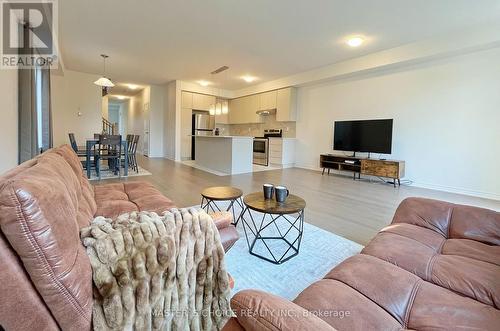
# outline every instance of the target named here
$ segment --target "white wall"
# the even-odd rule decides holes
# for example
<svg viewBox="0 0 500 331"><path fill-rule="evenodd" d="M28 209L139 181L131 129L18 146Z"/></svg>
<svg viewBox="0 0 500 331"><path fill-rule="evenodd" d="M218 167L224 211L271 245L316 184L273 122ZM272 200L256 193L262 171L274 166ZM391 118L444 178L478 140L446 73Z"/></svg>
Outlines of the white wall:
<svg viewBox="0 0 500 331"><path fill-rule="evenodd" d="M62 76L51 74L51 93L54 146L69 143L68 133L73 132L79 145L84 145L85 139L93 136L94 133L98 133L102 131L102 114L101 91L99 87L93 84L98 76L72 71L66 70ZM78 116L79 111L82 115Z"/></svg>
<svg viewBox="0 0 500 331"><path fill-rule="evenodd" d="M101 102L102 118L109 120L109 98L107 95L101 98ZM102 91L101 94L102 96Z"/></svg>
<svg viewBox="0 0 500 331"><path fill-rule="evenodd" d="M150 150L149 157L164 157L163 145L164 129L163 125L164 121L164 87L160 86L150 85L149 95L150 111L149 110L150 124Z"/></svg>
<svg viewBox="0 0 500 331"><path fill-rule="evenodd" d="M298 88L298 101L299 117L297 123L297 166L311 168L319 168L319 154L332 152L333 121L338 120L385 118L394 118L393 154L387 157L406 160L406 178L414 181L415 185L500 199L500 179L497 175L500 158L500 49L496 48L403 70L374 74L370 77L351 78L347 81L340 81L307 86Z"/></svg>
<svg viewBox="0 0 500 331"><path fill-rule="evenodd" d="M2 139L0 141L0 148L2 152L2 156L0 158L0 174L7 170L16 166L18 159L18 93L18 74L17 70L0 70L0 130Z"/></svg>
<svg viewBox="0 0 500 331"><path fill-rule="evenodd" d="M116 123L120 132L121 132L120 121L120 108L121 108L120 104L116 104L112 102L109 102L108 105L108 120L112 123Z"/></svg>
<svg viewBox="0 0 500 331"><path fill-rule="evenodd" d="M169 159L173 160L180 159L180 130L181 132L180 123L180 87L176 81L174 81L164 86L164 96L165 94L164 107L164 156Z"/></svg>
<svg viewBox="0 0 500 331"><path fill-rule="evenodd" d="M119 113L120 111L120 133L124 136L129 133L128 121L129 115L129 100L125 100L120 104L120 108Z"/></svg>
<svg viewBox="0 0 500 331"><path fill-rule="evenodd" d="M137 153L142 154L143 150L143 142L144 118L142 96L142 92L141 92L128 99L128 121L127 134L141 135L137 149Z"/></svg>

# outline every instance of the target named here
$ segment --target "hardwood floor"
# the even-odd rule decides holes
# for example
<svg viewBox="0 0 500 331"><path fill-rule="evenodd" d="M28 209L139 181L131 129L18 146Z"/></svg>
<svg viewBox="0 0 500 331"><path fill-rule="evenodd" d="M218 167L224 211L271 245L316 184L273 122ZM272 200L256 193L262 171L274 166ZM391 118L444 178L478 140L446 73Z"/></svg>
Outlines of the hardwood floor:
<svg viewBox="0 0 500 331"><path fill-rule="evenodd" d="M283 169L230 176L217 176L170 160L153 158L139 157L139 164L154 175L150 176L130 177L124 181L150 181L165 195L170 198L180 207L192 206L200 203L200 192L205 188L211 186L230 185L242 189L245 194L261 190L263 182L286 185L292 193L298 195L305 199L307 203L305 221L324 229L364 245L382 228L390 223L395 210L401 201L407 197L416 196L430 198L500 210L500 201L491 200L409 186L394 188L390 185L377 182L361 181L353 181L351 177L340 176L336 175L322 176L320 172L296 168ZM101 182L106 183L120 181L115 179Z"/></svg>

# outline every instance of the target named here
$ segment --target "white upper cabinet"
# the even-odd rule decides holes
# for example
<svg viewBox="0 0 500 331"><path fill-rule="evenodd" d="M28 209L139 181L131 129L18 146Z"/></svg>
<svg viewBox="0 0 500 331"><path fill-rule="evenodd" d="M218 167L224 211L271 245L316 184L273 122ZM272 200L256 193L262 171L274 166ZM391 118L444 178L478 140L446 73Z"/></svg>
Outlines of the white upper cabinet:
<svg viewBox="0 0 500 331"><path fill-rule="evenodd" d="M255 114L258 111L276 109L276 121L296 121L296 97L297 93L295 88L288 88L252 95L230 100L229 103L229 115L227 120L227 124L241 124L262 123L264 119L263 116Z"/></svg>
<svg viewBox="0 0 500 331"><path fill-rule="evenodd" d="M267 110L276 109L277 105L277 91L271 91L259 94L259 100L260 102L258 111L259 110Z"/></svg>
<svg viewBox="0 0 500 331"><path fill-rule="evenodd" d="M263 122L261 116L255 113L259 110L260 100L259 95L253 95L234 99L229 101L229 115L228 119L230 124L240 124L259 123Z"/></svg>
<svg viewBox="0 0 500 331"><path fill-rule="evenodd" d="M193 107L193 93L185 91L182 91L181 94L181 108L190 109L194 108Z"/></svg>
<svg viewBox="0 0 500 331"><path fill-rule="evenodd" d="M239 124L244 123L243 120L242 106L243 102L242 103L242 98L236 98L238 99L233 99L229 101L229 114L228 119L229 124Z"/></svg>
<svg viewBox="0 0 500 331"><path fill-rule="evenodd" d="M297 93L295 88L291 87L283 89L277 91L276 118L277 121L296 121L297 117L296 104Z"/></svg>
<svg viewBox="0 0 500 331"><path fill-rule="evenodd" d="M215 104L216 99L215 96L205 95L203 94L193 93L192 102L192 109L197 110L202 110L209 111L211 105Z"/></svg>

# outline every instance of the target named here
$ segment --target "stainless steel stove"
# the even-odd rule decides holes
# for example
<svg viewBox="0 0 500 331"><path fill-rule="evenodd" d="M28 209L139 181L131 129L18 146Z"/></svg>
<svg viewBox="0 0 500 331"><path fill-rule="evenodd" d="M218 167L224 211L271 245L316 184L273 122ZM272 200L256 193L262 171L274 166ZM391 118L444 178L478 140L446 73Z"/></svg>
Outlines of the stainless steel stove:
<svg viewBox="0 0 500 331"><path fill-rule="evenodd" d="M274 137L282 137L282 129L265 129L264 132L264 137L255 137L253 143L253 163L260 165L268 166L269 146L269 139L267 138Z"/></svg>

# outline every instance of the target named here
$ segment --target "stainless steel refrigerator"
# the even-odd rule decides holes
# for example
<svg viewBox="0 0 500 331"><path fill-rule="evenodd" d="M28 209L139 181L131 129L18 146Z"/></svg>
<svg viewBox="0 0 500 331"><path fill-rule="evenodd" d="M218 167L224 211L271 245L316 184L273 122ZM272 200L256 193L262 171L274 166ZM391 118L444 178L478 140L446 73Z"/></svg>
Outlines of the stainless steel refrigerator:
<svg viewBox="0 0 500 331"><path fill-rule="evenodd" d="M195 141L196 141L194 136L208 136L213 135L213 131L215 127L215 117L207 114L196 113L192 113L192 136L193 134L191 145L191 159L195 161L195 151L196 145Z"/></svg>

